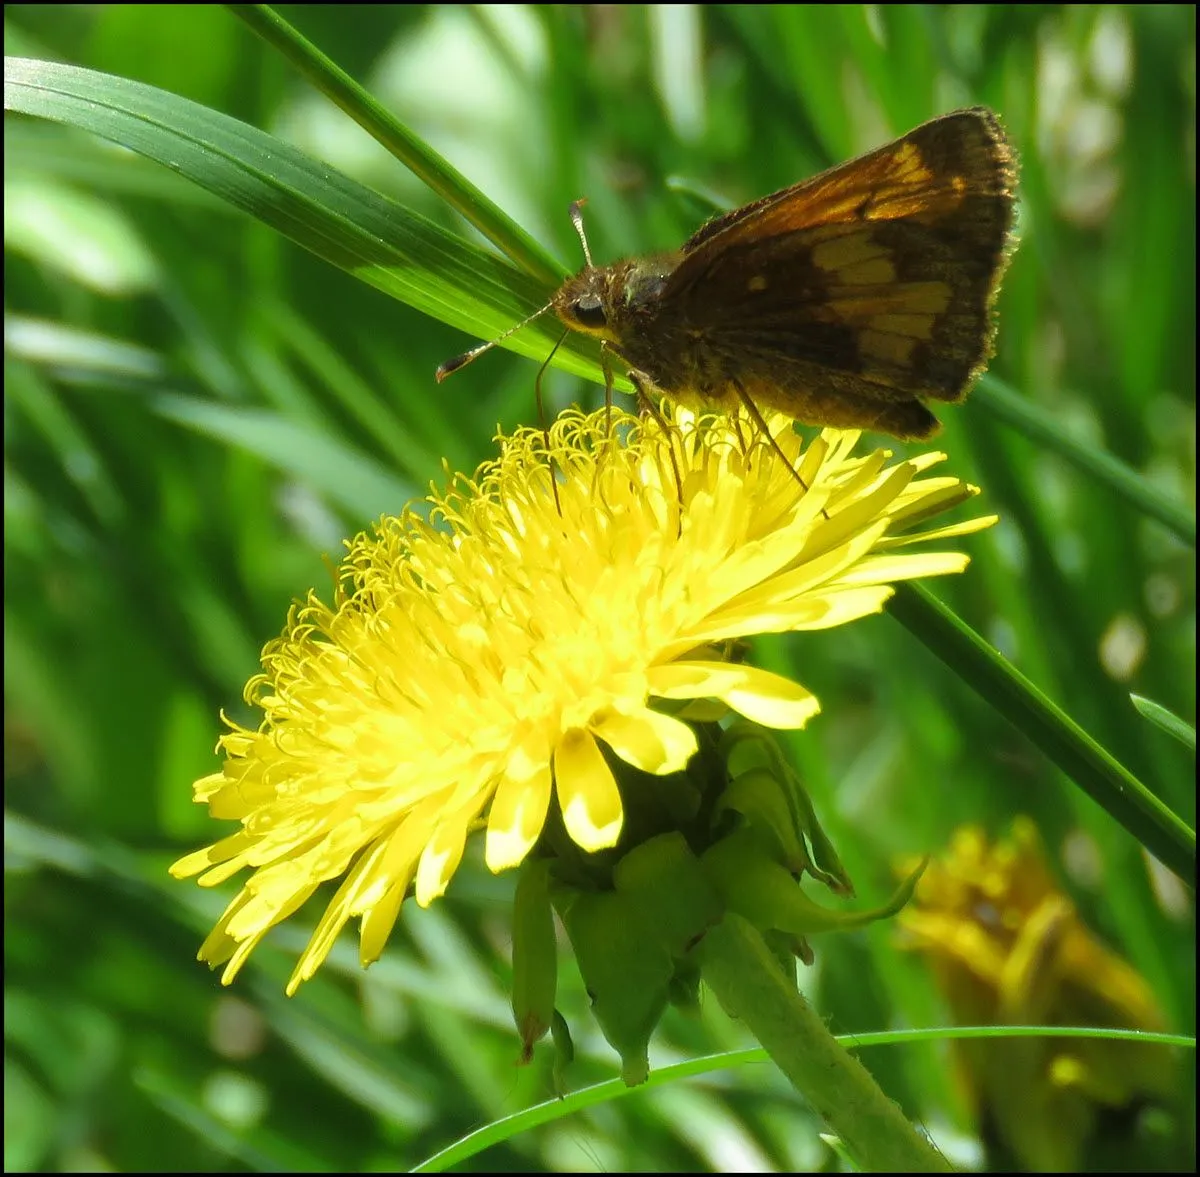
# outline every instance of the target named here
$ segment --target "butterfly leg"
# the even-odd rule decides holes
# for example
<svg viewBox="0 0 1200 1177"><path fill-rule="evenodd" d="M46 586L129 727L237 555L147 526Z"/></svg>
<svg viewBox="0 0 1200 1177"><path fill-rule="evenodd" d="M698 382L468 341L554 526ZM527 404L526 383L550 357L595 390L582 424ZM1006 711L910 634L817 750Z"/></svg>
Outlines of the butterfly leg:
<svg viewBox="0 0 1200 1177"><path fill-rule="evenodd" d="M614 354L607 340L601 340L601 360L605 383L605 434L611 436L612 432L612 415L614 382L611 356Z"/></svg>
<svg viewBox="0 0 1200 1177"><path fill-rule="evenodd" d="M647 374L635 369L630 369L629 377L634 386L638 404L639 416L653 418L667 442L679 503L683 505L683 494L682 479L673 442L674 432L654 401L650 392L658 388Z"/></svg>
<svg viewBox="0 0 1200 1177"><path fill-rule="evenodd" d="M732 378L731 383L739 399L760 432L782 461L792 477L806 493L810 489L804 481L773 435L759 408L740 381Z"/></svg>
<svg viewBox="0 0 1200 1177"><path fill-rule="evenodd" d="M657 387L649 376L642 372L632 368L628 374L631 381L634 385L638 406L639 416L653 418L665 435L669 435L671 427L662 414L651 394L651 390L658 391Z"/></svg>

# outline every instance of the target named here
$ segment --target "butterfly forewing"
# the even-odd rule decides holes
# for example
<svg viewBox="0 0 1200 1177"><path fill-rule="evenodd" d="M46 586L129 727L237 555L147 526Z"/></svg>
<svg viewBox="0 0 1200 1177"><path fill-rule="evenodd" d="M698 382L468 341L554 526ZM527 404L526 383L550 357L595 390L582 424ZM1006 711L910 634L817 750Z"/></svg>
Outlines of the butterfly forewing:
<svg viewBox="0 0 1200 1177"><path fill-rule="evenodd" d="M706 225L684 246L683 257L663 289L658 323L664 340L691 351L683 366L701 398L728 399L721 381L736 381L762 404L820 424L869 423L906 435L925 436L937 421L917 404L904 413L878 407L924 399L961 400L991 352L991 304L1005 263L1011 229L1015 164L998 123L990 112L972 109L932 121L898 141Z"/></svg>

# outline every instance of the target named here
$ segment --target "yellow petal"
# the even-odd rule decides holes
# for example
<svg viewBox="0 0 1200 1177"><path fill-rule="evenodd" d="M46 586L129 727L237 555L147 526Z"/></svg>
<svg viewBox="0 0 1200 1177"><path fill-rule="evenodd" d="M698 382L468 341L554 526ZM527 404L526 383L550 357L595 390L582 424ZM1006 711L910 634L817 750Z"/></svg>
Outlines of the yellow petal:
<svg viewBox="0 0 1200 1177"><path fill-rule="evenodd" d="M938 542L975 533L995 525L1000 517L994 514L980 517L926 531L915 531L896 536L887 536L877 544L877 550L888 550L917 543Z"/></svg>
<svg viewBox="0 0 1200 1177"><path fill-rule="evenodd" d="M894 589L889 586L866 586L868 587L831 590L805 602L806 609L800 610L793 623L788 628L795 631L805 631L832 628L880 611L894 593Z"/></svg>
<svg viewBox="0 0 1200 1177"><path fill-rule="evenodd" d="M660 662L679 657L699 645L716 643L743 636L748 633L774 633L831 628L881 610L894 591L890 586L870 586L862 588L832 589L778 607L745 613L733 608L715 613L701 625L688 631L686 637L663 648L659 653Z"/></svg>
<svg viewBox="0 0 1200 1177"><path fill-rule="evenodd" d="M443 894L449 881L461 860L470 827L488 797L484 792L468 805L440 820L432 838L422 853L417 869L415 883L415 897L418 904L424 907Z"/></svg>
<svg viewBox="0 0 1200 1177"><path fill-rule="evenodd" d="M400 876L379 901L368 911L364 913L360 925L360 960L364 967L379 959L396 921L410 881L410 876Z"/></svg>
<svg viewBox="0 0 1200 1177"><path fill-rule="evenodd" d="M759 585L730 602L729 608L740 607L750 609L757 605L795 600L814 590L820 585L833 582L844 570L852 568L868 554L886 529L886 522L880 522L857 533L844 542Z"/></svg>
<svg viewBox="0 0 1200 1177"><path fill-rule="evenodd" d="M239 830L208 847L191 853L179 859L169 867L169 872L175 879L183 879L226 863L233 864L216 878L207 876L199 882L204 886L214 885L227 879L244 865L244 852L254 844L254 838L244 830Z"/></svg>
<svg viewBox="0 0 1200 1177"><path fill-rule="evenodd" d="M485 862L493 873L518 865L525 857L541 834L551 795L552 775L548 761L544 761L539 765L531 765L533 772L521 773L513 764L499 783L490 807L485 844Z"/></svg>
<svg viewBox="0 0 1200 1177"><path fill-rule="evenodd" d="M653 694L669 698L711 697L720 699L747 718L771 728L802 728L820 709L819 701L806 689L788 678L750 666L716 662L676 662L650 670L649 679Z"/></svg>
<svg viewBox="0 0 1200 1177"><path fill-rule="evenodd" d="M565 733L555 750L554 757L556 789L566 828L572 839L584 849L590 852L613 846L619 838L623 820L622 804L615 780L592 735L583 729L572 729Z"/></svg>
<svg viewBox="0 0 1200 1177"><path fill-rule="evenodd" d="M606 742L622 760L645 772L660 775L681 771L698 748L693 728L678 720L646 708L631 714L610 712L589 727L593 734Z"/></svg>
<svg viewBox="0 0 1200 1177"><path fill-rule="evenodd" d="M911 465L905 464L883 472L872 488L844 505L838 504L836 496L833 501L837 509L823 529L827 532L831 543L851 535L866 527L873 525L910 484L915 473Z"/></svg>
<svg viewBox="0 0 1200 1177"><path fill-rule="evenodd" d="M293 993L300 983L311 978L326 958L336 939L350 916L349 900L357 874L357 863L355 873L347 877L327 907L300 956L287 984L287 990Z"/></svg>
<svg viewBox="0 0 1200 1177"><path fill-rule="evenodd" d="M969 557L963 553L947 552L924 552L907 555L890 555L864 558L833 581L834 586L847 587L871 585L926 576L944 575L963 571L969 563Z"/></svg>

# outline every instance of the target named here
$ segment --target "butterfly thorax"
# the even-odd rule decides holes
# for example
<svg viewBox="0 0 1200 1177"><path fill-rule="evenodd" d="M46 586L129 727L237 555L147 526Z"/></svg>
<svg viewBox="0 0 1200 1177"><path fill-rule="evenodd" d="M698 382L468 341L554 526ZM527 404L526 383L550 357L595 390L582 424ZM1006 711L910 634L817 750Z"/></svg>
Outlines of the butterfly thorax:
<svg viewBox="0 0 1200 1177"><path fill-rule="evenodd" d="M623 260L606 267L588 267L564 283L554 297L553 308L567 327L603 340L626 365L648 378L659 391L673 391L678 387L693 384L703 344L680 318L681 307L668 305L662 295L683 254L676 252L644 258Z"/></svg>
<svg viewBox="0 0 1200 1177"><path fill-rule="evenodd" d="M565 325L572 329L608 341L620 355L625 356L627 344L653 324L661 308L661 295L668 277L678 264L678 253L646 258L624 260L605 267L589 266L563 284L553 299L553 308Z"/></svg>

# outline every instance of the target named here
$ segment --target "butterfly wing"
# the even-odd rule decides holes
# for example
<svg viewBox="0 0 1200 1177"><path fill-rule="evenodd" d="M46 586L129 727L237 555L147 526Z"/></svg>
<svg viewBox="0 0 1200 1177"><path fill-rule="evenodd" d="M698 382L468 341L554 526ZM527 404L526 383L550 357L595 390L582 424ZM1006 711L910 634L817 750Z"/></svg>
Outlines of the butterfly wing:
<svg viewBox="0 0 1200 1177"><path fill-rule="evenodd" d="M1007 257L1012 223L1016 162L994 114L975 108L930 121L895 142L706 224L688 241L663 293L663 304L709 356L708 371L737 380L763 403L786 412L823 380L830 394L884 404L921 398L960 401L991 353L991 307Z"/></svg>

